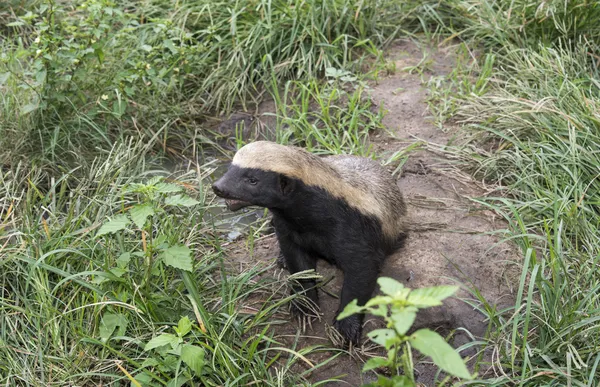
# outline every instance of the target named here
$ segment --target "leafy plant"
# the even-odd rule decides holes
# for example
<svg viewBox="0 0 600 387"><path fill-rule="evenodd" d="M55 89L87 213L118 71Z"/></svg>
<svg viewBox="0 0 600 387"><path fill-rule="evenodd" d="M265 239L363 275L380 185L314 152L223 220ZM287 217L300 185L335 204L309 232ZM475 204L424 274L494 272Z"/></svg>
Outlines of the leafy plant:
<svg viewBox="0 0 600 387"><path fill-rule="evenodd" d="M434 363L443 370L452 375L465 379L471 379L471 376L459 354L437 333L428 329L420 329L410 334L408 332L414 321L419 309L441 305L444 299L453 295L457 290L457 286L439 286L412 290L393 279L381 276L378 280L381 290L386 295L373 297L363 306L358 306L356 300L347 305L337 318L342 319L357 313L369 313L373 315L383 317L387 325L386 329L377 329L368 333L368 337L374 342L384 347L388 353L387 358L375 357L366 362L363 368L363 372L386 366L394 376L390 379L380 375L377 382L367 386L386 386L403 387L416 386L413 371L413 361L412 352L413 348L425 355L431 357Z"/></svg>
<svg viewBox="0 0 600 387"><path fill-rule="evenodd" d="M182 383L220 385L236 380L241 384L272 386L306 384L305 376L293 372L297 363L321 347L299 348L281 343L271 327L279 321L273 317L280 307L290 301L285 285L269 275L270 265L258 265L240 272L225 265L222 246L212 224L203 216L210 208L201 184L212 170L206 166L198 166L189 171L180 170L171 180L147 175L168 175L152 158L153 143L138 142L117 146L102 158L56 177L51 172L29 165L0 170L0 377L2 383L37 386L58 384L95 385L124 383L131 377L133 386L171 386ZM151 348L163 333L177 337L166 346ZM206 368L192 361L203 359L197 347L203 349ZM188 332L187 317L193 322ZM320 366L309 362L311 368Z"/></svg>
<svg viewBox="0 0 600 387"><path fill-rule="evenodd" d="M150 179L146 184L135 183L126 188L123 193L137 194L141 200L129 208L126 214L117 215L101 226L96 235L98 237L108 234L114 234L133 226L142 233L142 251L133 251L123 252L116 261L117 266L109 269L109 273L119 278L126 272L130 261L132 257L143 257L145 261L145 270L146 276L143 283L147 288L152 280L152 275L160 272L160 265L165 265L182 270L191 271L193 267L191 251L188 247L179 243L169 243L167 236L154 227L151 220L155 216L164 216L166 212L165 208L170 206L181 207L191 207L201 203L182 193L183 188L175 184L163 182L159 177ZM101 277L97 282L102 283L108 277Z"/></svg>
<svg viewBox="0 0 600 387"><path fill-rule="evenodd" d="M179 386L187 382L194 376L200 377L204 374L205 358L205 350L200 346L192 344L189 339L186 342L186 338L192 331L192 322L186 315L179 320L177 327L173 327L175 334L169 333L164 333L151 339L144 347L144 351L151 351L155 352L157 356L147 359L142 365L142 367L158 367L161 371L166 372L174 373L175 375L169 384L171 386ZM151 376L145 373L141 373L134 378L138 383L149 386L153 385Z"/></svg>

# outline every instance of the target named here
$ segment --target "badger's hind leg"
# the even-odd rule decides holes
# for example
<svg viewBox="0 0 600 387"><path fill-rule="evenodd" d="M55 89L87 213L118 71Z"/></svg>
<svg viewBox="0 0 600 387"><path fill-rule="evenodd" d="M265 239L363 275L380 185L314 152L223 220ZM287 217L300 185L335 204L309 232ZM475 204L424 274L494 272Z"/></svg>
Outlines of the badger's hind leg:
<svg viewBox="0 0 600 387"><path fill-rule="evenodd" d="M362 314L356 314L338 321L336 316L343 311L347 304L356 299L358 304L362 306L371 298L376 287L380 264L386 256L381 252L371 252L361 255L352 254L347 261L346 267L341 267L344 272L344 277L340 303L334 322L334 326L342 335L346 341L355 344L359 342L362 331L362 325L364 317Z"/></svg>

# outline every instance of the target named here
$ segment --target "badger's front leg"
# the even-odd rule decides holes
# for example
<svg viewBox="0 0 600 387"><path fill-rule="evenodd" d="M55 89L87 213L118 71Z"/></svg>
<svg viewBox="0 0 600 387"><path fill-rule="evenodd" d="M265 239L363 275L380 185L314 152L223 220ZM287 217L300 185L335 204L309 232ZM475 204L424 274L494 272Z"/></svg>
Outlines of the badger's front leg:
<svg viewBox="0 0 600 387"><path fill-rule="evenodd" d="M346 341L355 344L359 342L361 335L364 316L361 314L356 314L338 321L337 316L352 300L356 299L359 306L363 305L371 298L376 286L377 280L379 273L379 260L374 260L370 261L368 256L358 258L354 261L352 261L353 265L344 269L344 278L339 307L334 323L334 327L340 332Z"/></svg>
<svg viewBox="0 0 600 387"><path fill-rule="evenodd" d="M289 234L280 229L276 229L276 233L285 265L290 273L293 274L303 271L316 269L316 259L310 255L307 251L293 241ZM316 287L316 281L309 279L298 280L299 286L293 287L293 291L297 293L302 292L316 307L318 300L318 293ZM292 303L292 314L314 314L313 309L307 305L296 303Z"/></svg>

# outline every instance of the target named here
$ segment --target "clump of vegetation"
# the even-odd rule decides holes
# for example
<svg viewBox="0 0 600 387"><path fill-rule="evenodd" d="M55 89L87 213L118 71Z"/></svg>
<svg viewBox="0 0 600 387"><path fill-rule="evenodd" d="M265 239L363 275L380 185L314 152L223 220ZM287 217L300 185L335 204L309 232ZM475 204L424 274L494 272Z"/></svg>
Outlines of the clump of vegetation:
<svg viewBox="0 0 600 387"><path fill-rule="evenodd" d="M600 214L598 210L600 158L596 150L600 145L600 122L598 118L600 103L599 71L587 54L595 48L584 45L568 49L540 47L537 51L516 49L505 56L504 67L496 71L497 85L489 94L469 100L459 111L460 118L478 133L481 141L495 143L492 151L473 156L478 173L490 180L499 181L515 200L488 198L485 203L504 214L511 222L511 232L528 259L525 264L519 297L526 301L525 308L515 304L515 313L508 319L499 321L496 344L507 360L502 366L513 380L556 380L590 383L598 377L600 331L596 322L599 318L597 292L600 279L597 268L600 251L598 240ZM511 346L500 344L506 339Z"/></svg>
<svg viewBox="0 0 600 387"><path fill-rule="evenodd" d="M281 143L294 143L304 147L311 152L319 154L338 154L346 152L363 156L372 156L372 148L369 142L369 134L385 128L382 122L384 114L383 110L375 106L367 96L363 85L350 83L355 86L355 90L346 90L340 86L334 77L334 83L322 84L315 80L307 82L288 82L281 93L274 88L273 93L277 109L276 140Z"/></svg>
<svg viewBox="0 0 600 387"><path fill-rule="evenodd" d="M256 279L270 267L258 267L239 274L224 266L221 241L203 217L210 205L204 190L204 180L211 169L200 167L196 170L170 177L145 162L152 144L119 146L92 165L83 175L69 170L53 179L38 169L17 168L0 174L2 225L0 229L0 282L2 290L0 309L0 372L3 381L27 385L112 383L129 378L144 386L155 386L203 382L214 386L236 380L243 384L285 385L302 382L302 376L290 372L290 368L316 347L295 352L293 348L283 348L272 335L273 314L290 299L280 284L268 278ZM275 363L283 353L290 360Z"/></svg>
<svg viewBox="0 0 600 387"><path fill-rule="evenodd" d="M597 150L600 144L599 30L593 26L600 24L600 3L562 0L546 2L524 0L501 2L483 0L475 2L459 1L439 2L437 23L431 23L435 31L462 37L470 48L482 50L460 74L456 69L447 77L432 81L432 101L436 106L440 123L451 117L470 131L472 139L466 146L456 149L479 176L501 185L498 196L479 199L480 203L504 215L510 225L505 237L518 243L525 257L516 303L508 314L502 314L483 300L481 309L493 323L489 342L501 357L492 364L500 376L485 382L490 385L592 385L600 376L598 348L600 337L597 291L600 279L597 268L600 251L598 240L600 217L598 209L600 161Z"/></svg>
<svg viewBox="0 0 600 387"><path fill-rule="evenodd" d="M380 277L378 282L384 295L374 297L363 306L358 306L356 300L347 305L344 310L337 318L342 319L357 313L368 313L375 316L383 317L386 323L386 328L372 330L367 336L375 343L385 348L387 352L387 358L377 357L369 359L363 367L363 372L379 368L386 367L393 376L389 378L379 375L377 382L366 385L371 387L380 386L399 386L412 387L417 385L414 376L413 348L425 355L431 357L434 363L443 370L454 376L465 379L472 378L459 354L437 333L428 329L420 329L408 335L408 333L417 315L417 310L442 305L443 300L451 296L458 290L458 286L440 286L411 290L392 278ZM445 383L450 379L449 375L441 384Z"/></svg>
<svg viewBox="0 0 600 387"><path fill-rule="evenodd" d="M71 153L95 152L97 146L108 150L115 141L124 141L127 136L143 133L150 137L161 130L166 140L172 138L190 141L190 126L197 126L205 115L230 111L234 107L247 107L260 100L270 82L281 84L290 79L322 78L329 67L346 69L358 66L364 54L379 56L378 48L395 36L399 29L398 22L403 13L403 5L390 1L313 1L296 3L264 1L228 3L200 0L182 2L175 7L165 7L158 2L121 4L108 0L87 0L81 3L53 1L30 2L2 16L7 21L0 60L0 94L5 106L0 122L0 145L5 159L26 155L52 159L55 164Z"/></svg>

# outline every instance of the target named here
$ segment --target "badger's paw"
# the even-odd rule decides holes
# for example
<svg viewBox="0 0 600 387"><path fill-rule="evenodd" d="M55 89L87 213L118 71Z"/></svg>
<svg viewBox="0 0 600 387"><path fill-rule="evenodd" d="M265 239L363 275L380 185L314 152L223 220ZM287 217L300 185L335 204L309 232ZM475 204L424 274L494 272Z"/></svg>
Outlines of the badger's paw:
<svg viewBox="0 0 600 387"><path fill-rule="evenodd" d="M276 263L279 268L283 269L287 269L287 263L286 263L284 255L281 253L280 253L277 258Z"/></svg>
<svg viewBox="0 0 600 387"><path fill-rule="evenodd" d="M319 315L319 308L317 303L308 298L298 298L293 300L290 304L290 311L291 315L295 318L303 318L301 319L310 318L317 318Z"/></svg>
<svg viewBox="0 0 600 387"><path fill-rule="evenodd" d="M334 328L339 332L344 340L344 344L347 345L351 343L356 346L359 342L361 337L362 329L361 317L357 315L354 315L341 320L335 320L334 324Z"/></svg>

